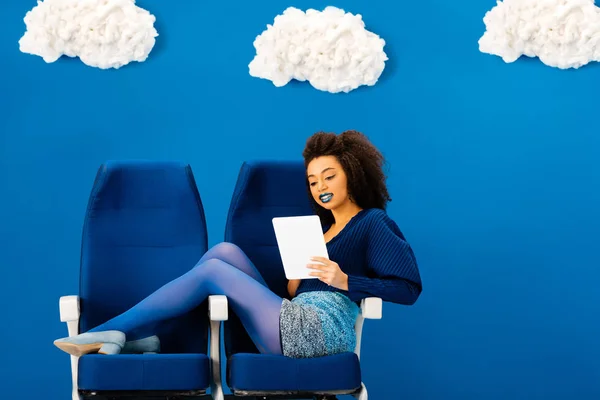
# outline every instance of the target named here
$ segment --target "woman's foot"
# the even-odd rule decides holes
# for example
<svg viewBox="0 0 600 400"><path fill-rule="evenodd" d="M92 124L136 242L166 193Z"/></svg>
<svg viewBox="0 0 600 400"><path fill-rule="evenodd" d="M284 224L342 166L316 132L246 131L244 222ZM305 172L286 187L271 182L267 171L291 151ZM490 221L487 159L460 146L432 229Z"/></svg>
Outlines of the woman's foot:
<svg viewBox="0 0 600 400"><path fill-rule="evenodd" d="M120 354L131 353L158 353L160 350L160 342L159 338L155 335L137 340L129 341L125 342Z"/></svg>
<svg viewBox="0 0 600 400"><path fill-rule="evenodd" d="M126 341L125 333L118 331L102 331L100 332L87 332L71 337L62 338L54 341L54 345L60 349L74 356L81 356L85 354L96 352L100 354L119 354Z"/></svg>

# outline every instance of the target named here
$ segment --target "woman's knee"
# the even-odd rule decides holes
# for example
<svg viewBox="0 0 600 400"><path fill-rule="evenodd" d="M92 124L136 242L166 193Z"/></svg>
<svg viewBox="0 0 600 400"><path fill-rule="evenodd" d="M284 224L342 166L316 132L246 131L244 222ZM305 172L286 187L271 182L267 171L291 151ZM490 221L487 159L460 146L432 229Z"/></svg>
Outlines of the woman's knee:
<svg viewBox="0 0 600 400"><path fill-rule="evenodd" d="M241 249L236 245L232 243L228 242L221 242L212 247L209 251L211 258L219 258L231 256L237 254L243 253Z"/></svg>
<svg viewBox="0 0 600 400"><path fill-rule="evenodd" d="M210 273L214 271L215 269L222 268L223 261L217 258L208 258L197 264L194 268L197 272L203 271L202 272Z"/></svg>
<svg viewBox="0 0 600 400"><path fill-rule="evenodd" d="M229 282L234 282L240 273L236 268L224 261L216 258L210 258L197 265L194 269L195 277L200 281L206 282L214 288L221 287L221 288Z"/></svg>

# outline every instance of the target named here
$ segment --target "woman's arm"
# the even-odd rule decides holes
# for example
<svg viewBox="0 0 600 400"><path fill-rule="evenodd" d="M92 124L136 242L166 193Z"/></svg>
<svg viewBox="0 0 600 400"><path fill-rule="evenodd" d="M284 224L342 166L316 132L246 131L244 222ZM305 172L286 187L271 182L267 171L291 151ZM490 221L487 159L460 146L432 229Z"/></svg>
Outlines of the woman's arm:
<svg viewBox="0 0 600 400"><path fill-rule="evenodd" d="M288 287L287 285L288 292L292 298L295 297L296 292L298 287L299 287L301 280L299 279L293 279L288 281Z"/></svg>
<svg viewBox="0 0 600 400"><path fill-rule="evenodd" d="M366 297L379 297L386 301L402 304L411 305L415 303L422 291L421 279L416 259L412 249L395 223L382 211L373 214L373 219L369 228L367 244L366 261L370 271L369 276L348 276L348 288L350 296L353 300L359 300Z"/></svg>
<svg viewBox="0 0 600 400"><path fill-rule="evenodd" d="M420 285L411 281L394 277L386 278L372 278L353 276L348 276L349 297L353 300L358 301L368 297L378 297L385 301L406 305L411 305L415 303L420 295L422 289Z"/></svg>

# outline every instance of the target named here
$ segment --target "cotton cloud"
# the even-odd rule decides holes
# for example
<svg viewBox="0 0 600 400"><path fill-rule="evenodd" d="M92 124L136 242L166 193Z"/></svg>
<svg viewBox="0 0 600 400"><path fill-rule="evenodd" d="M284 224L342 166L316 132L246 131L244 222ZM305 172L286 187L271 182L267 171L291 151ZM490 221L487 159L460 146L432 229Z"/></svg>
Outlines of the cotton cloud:
<svg viewBox="0 0 600 400"><path fill-rule="evenodd" d="M256 55L249 65L250 76L271 80L276 87L284 86L293 79L300 81L309 81L311 85L317 89L334 93L351 91L362 85L372 86L377 82L385 67L385 62L388 58L383 49L385 41L375 34L366 30L361 14L354 15L336 7L328 7L321 11L309 9L305 12L290 6L282 14L275 17L273 25L267 25L267 29L254 40Z"/></svg>
<svg viewBox="0 0 600 400"><path fill-rule="evenodd" d="M54 62L62 56L77 57L87 65L104 69L113 68L117 69L133 61L142 62L146 60L155 43L155 38L158 34L154 27L155 17L145 10L136 6L134 0L46 0L38 2L36 7L26 13L24 20L27 30L19 41L20 51L42 57L46 63Z"/></svg>
<svg viewBox="0 0 600 400"><path fill-rule="evenodd" d="M504 0L487 12L483 20L487 29L479 41L479 48L481 52L499 56L507 63L514 62L522 55L537 57L546 65L563 69L578 68L591 62L600 60L600 9L596 7L593 0Z"/></svg>

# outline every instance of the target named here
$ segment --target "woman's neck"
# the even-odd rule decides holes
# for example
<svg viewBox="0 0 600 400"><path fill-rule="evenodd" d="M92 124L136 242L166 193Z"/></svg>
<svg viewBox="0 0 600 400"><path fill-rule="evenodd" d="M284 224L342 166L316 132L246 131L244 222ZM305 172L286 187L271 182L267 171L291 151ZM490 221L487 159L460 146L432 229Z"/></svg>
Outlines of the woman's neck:
<svg viewBox="0 0 600 400"><path fill-rule="evenodd" d="M346 225L356 214L362 210L359 206L352 202L348 202L332 210L333 218L334 216L334 221L333 225L337 227L342 227Z"/></svg>

